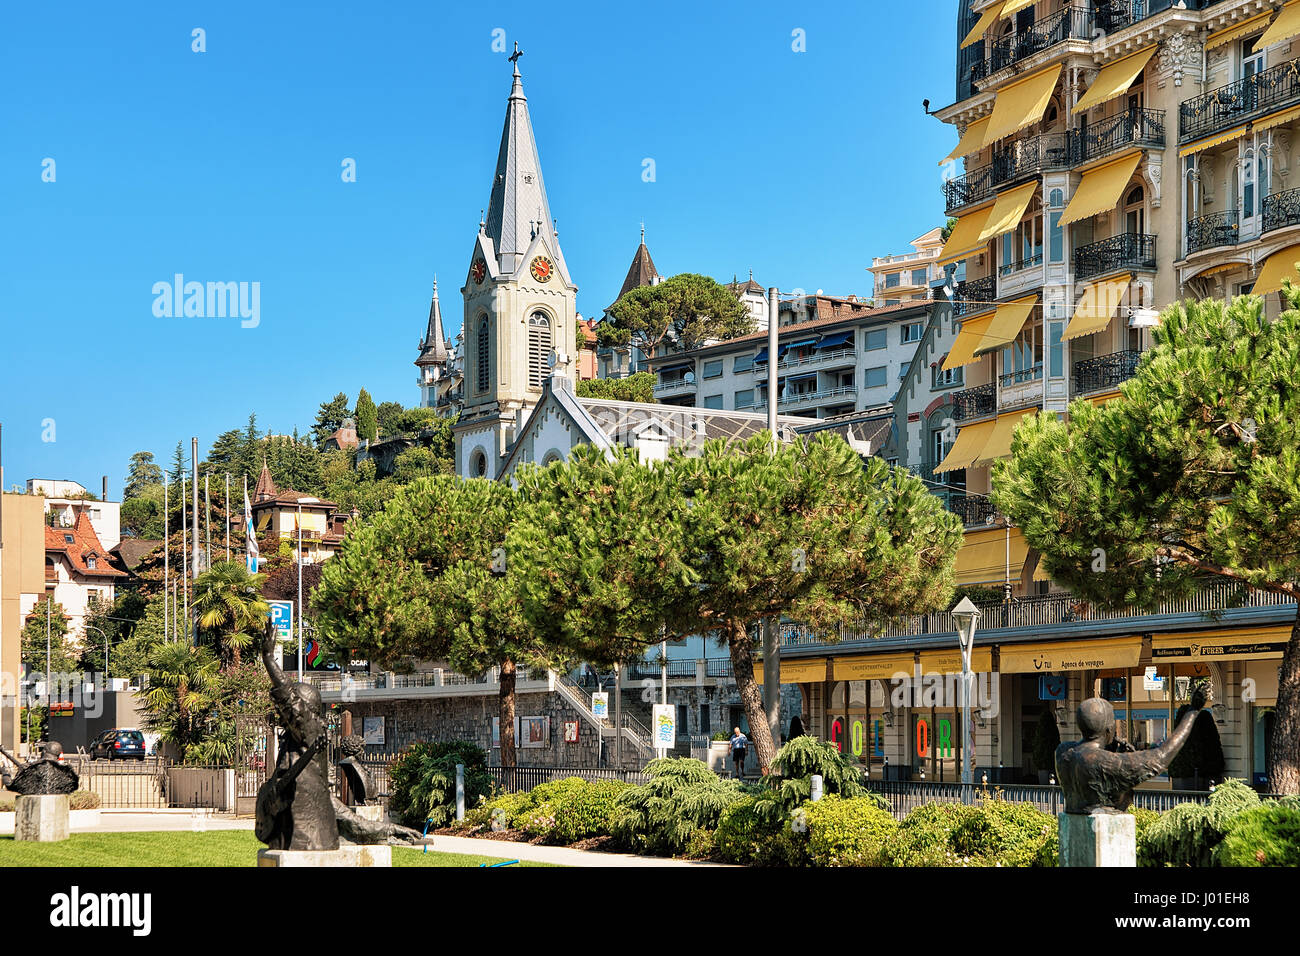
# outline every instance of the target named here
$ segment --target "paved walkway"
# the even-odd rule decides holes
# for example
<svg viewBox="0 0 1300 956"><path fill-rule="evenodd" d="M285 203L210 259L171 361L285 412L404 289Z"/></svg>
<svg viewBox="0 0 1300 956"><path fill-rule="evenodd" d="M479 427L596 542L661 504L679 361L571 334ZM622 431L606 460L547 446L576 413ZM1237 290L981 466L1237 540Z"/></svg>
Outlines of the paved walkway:
<svg viewBox="0 0 1300 956"><path fill-rule="evenodd" d="M99 826L71 828L73 832L130 832L155 831L252 830L255 822L250 818L237 818L232 814L204 810L172 809L160 810L101 810Z"/></svg>

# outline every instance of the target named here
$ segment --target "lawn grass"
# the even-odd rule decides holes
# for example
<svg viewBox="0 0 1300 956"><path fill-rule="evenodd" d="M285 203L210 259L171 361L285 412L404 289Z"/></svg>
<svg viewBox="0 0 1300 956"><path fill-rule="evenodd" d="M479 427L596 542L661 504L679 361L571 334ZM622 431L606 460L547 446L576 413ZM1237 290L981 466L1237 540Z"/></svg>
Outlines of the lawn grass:
<svg viewBox="0 0 1300 956"><path fill-rule="evenodd" d="M222 830L203 832L186 831L117 833L78 833L58 843L17 842L10 836L0 836L0 867L224 867L256 866L257 851L264 847L249 830ZM431 847L427 853L418 848L394 847L393 866L471 867L502 862L501 858L439 852ZM516 866L540 866L549 865L524 861Z"/></svg>

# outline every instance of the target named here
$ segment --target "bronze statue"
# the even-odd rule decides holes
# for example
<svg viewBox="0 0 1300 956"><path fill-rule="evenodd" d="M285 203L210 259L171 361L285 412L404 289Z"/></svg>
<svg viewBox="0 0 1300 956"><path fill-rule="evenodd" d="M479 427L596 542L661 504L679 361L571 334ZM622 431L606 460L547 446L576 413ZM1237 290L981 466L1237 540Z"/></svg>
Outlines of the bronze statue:
<svg viewBox="0 0 1300 956"><path fill-rule="evenodd" d="M257 794L255 831L257 838L271 849L296 850L333 850L339 847L339 830L328 782L328 763L325 751L326 727L319 689L306 683L289 682L275 659L276 630L268 621L261 647L262 655L271 683L271 697L283 729L280 751L275 770Z"/></svg>
<svg viewBox="0 0 1300 956"><path fill-rule="evenodd" d="M45 741L38 744L40 756L25 764L0 747L0 753L19 768L16 773L4 772L0 776L4 788L21 795L47 795L70 794L77 790L79 783L79 775L72 767L59 761L64 749L57 741Z"/></svg>
<svg viewBox="0 0 1300 956"><path fill-rule="evenodd" d="M360 735L350 734L341 738L339 748L343 755L342 759L338 761L338 765L347 782L348 787L347 792L353 806L366 806L368 797L373 797L375 793L373 778L365 766L356 758L364 752L364 740Z"/></svg>
<svg viewBox="0 0 1300 956"><path fill-rule="evenodd" d="M1198 688L1193 694L1190 708L1169 737L1162 744L1147 750L1135 751L1126 743L1116 740L1114 730L1115 715L1111 703L1103 698L1090 698L1082 702L1077 712L1077 720L1085 738L1081 741L1062 743L1055 753L1056 773L1065 797L1065 812L1072 814L1118 813L1127 810L1132 801L1133 789L1142 782L1166 770L1186 741L1200 712L1208 703L1209 697L1204 688Z"/></svg>

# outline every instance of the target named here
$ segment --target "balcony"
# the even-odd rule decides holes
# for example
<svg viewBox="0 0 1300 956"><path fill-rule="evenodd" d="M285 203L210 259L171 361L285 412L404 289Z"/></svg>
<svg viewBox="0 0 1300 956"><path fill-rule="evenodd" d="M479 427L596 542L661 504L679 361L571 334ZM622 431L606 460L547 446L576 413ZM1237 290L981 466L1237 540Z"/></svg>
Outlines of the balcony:
<svg viewBox="0 0 1300 956"><path fill-rule="evenodd" d="M778 361L778 371L822 367L831 367L843 365L855 365L856 353L852 347L821 351L815 351L808 355L795 358L785 358ZM768 363L764 361L755 363L752 368L753 372L766 378Z"/></svg>
<svg viewBox="0 0 1300 956"><path fill-rule="evenodd" d="M1156 265L1156 235L1122 233L1115 236L1080 247L1074 252L1074 265L1075 279L1080 281L1114 272L1125 270L1155 271Z"/></svg>
<svg viewBox="0 0 1300 956"><path fill-rule="evenodd" d="M1182 141L1186 142L1227 130L1281 108L1300 103L1300 61L1292 60L1188 100L1180 105L1180 132Z"/></svg>
<svg viewBox="0 0 1300 956"><path fill-rule="evenodd" d="M1300 189L1293 189L1267 196L1262 203L1263 229L1265 233L1273 230L1290 226L1300 225Z"/></svg>
<svg viewBox="0 0 1300 956"><path fill-rule="evenodd" d="M1025 138L1007 143L1004 149L994 153L992 164L994 185L1008 184L1037 176L1046 171L1067 169L1071 164L1070 135L1066 132L1053 132Z"/></svg>
<svg viewBox="0 0 1300 956"><path fill-rule="evenodd" d="M951 395L953 405L951 418L956 422L967 421L992 415L996 412L996 384L990 383L954 392Z"/></svg>
<svg viewBox="0 0 1300 956"><path fill-rule="evenodd" d="M1113 390L1123 382L1133 377L1141 358L1141 352L1136 350L1126 350L1075 362L1073 366L1073 392L1075 396L1096 392Z"/></svg>
<svg viewBox="0 0 1300 956"><path fill-rule="evenodd" d="M997 509L989 498L984 495L974 494L952 493L947 498L946 504L947 510L961 518L965 527L986 525L988 518L998 514Z"/></svg>
<svg viewBox="0 0 1300 956"><path fill-rule="evenodd" d="M1081 130L1072 131L1070 146L1072 165L1080 165L1133 147L1152 148L1163 148L1165 144L1166 114L1164 110L1140 109L1132 109L1099 121Z"/></svg>
<svg viewBox="0 0 1300 956"><path fill-rule="evenodd" d="M697 387L697 382L689 382L684 379L674 379L655 384L653 392L657 396L668 396L689 394L695 391Z"/></svg>
<svg viewBox="0 0 1300 956"><path fill-rule="evenodd" d="M996 277L989 276L981 279L969 280L958 284L954 291L953 315L957 318L992 308L997 296Z"/></svg>
<svg viewBox="0 0 1300 956"><path fill-rule="evenodd" d="M846 396L856 396L857 386L837 386L820 390L796 394L782 395L779 400L778 407L803 405Z"/></svg>
<svg viewBox="0 0 1300 956"><path fill-rule="evenodd" d="M1028 269L1041 266L1043 262L1043 254L1040 252L1032 256L1012 263L1003 265L999 267L999 277L1005 277L1010 276Z"/></svg>
<svg viewBox="0 0 1300 956"><path fill-rule="evenodd" d="M992 197L996 183L994 176L994 166L986 165L943 183L946 210L951 214L960 209L979 203Z"/></svg>
<svg viewBox="0 0 1300 956"><path fill-rule="evenodd" d="M1068 7L1040 19L1024 31L996 40L986 42L987 56L972 67L972 79L977 82L1024 59L1067 40L1092 41L1094 32L1094 16L1085 4Z"/></svg>
<svg viewBox="0 0 1300 956"><path fill-rule="evenodd" d="M1096 0L1095 16L1097 29L1108 34L1138 23L1150 15L1152 3L1147 0ZM1170 7L1175 0L1153 0L1157 11Z"/></svg>
<svg viewBox="0 0 1300 956"><path fill-rule="evenodd" d="M1206 249L1237 244L1239 237L1238 211L1228 210L1189 220L1187 224L1186 247L1186 255L1190 256Z"/></svg>

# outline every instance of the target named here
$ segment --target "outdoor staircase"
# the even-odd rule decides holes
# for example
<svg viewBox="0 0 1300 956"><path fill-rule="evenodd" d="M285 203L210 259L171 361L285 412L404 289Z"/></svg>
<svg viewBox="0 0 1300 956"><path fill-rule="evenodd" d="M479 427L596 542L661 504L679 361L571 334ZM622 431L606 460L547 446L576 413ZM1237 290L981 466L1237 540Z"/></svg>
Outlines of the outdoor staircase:
<svg viewBox="0 0 1300 956"><path fill-rule="evenodd" d="M589 692L565 674L552 671L553 687L587 722L604 736L612 736L616 733L612 723L614 710L612 703L610 708L611 716L607 721L597 718L591 709ZM633 752L643 764L657 755L651 743L651 733L635 715L629 712L626 692L621 717L621 726L618 730L625 744L630 744Z"/></svg>

